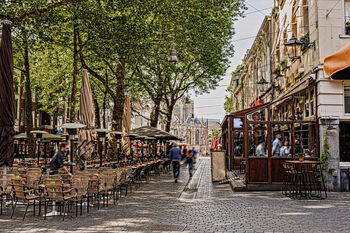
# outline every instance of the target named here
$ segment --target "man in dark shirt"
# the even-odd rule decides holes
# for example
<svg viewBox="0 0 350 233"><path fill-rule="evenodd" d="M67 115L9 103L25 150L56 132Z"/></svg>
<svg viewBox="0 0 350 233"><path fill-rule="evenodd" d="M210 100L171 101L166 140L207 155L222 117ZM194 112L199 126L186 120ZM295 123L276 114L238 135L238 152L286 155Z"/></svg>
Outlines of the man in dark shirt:
<svg viewBox="0 0 350 233"><path fill-rule="evenodd" d="M54 174L58 174L58 169L63 168L67 173L71 175L71 174L68 170L64 165L64 153L66 153L69 151L69 147L67 143L65 142L64 142L59 145L59 149L55 154L50 162L51 169L50 171L50 175Z"/></svg>

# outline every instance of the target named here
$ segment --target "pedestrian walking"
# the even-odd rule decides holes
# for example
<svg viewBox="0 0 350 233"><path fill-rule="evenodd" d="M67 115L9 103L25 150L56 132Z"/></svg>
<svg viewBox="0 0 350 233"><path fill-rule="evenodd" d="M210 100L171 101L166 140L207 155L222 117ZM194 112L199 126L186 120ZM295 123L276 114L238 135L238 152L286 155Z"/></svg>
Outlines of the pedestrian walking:
<svg viewBox="0 0 350 233"><path fill-rule="evenodd" d="M188 163L189 172L189 176L192 177L193 173L192 174L193 170L193 154L192 150L189 150L186 160L187 165Z"/></svg>
<svg viewBox="0 0 350 233"><path fill-rule="evenodd" d="M188 151L186 147L186 145L184 145L184 148L182 150L182 159L185 159L187 157Z"/></svg>
<svg viewBox="0 0 350 233"><path fill-rule="evenodd" d="M173 174L175 182L176 183L178 182L178 178L180 174L180 168L181 152L180 148L174 143L169 153L169 157L172 162L173 170Z"/></svg>

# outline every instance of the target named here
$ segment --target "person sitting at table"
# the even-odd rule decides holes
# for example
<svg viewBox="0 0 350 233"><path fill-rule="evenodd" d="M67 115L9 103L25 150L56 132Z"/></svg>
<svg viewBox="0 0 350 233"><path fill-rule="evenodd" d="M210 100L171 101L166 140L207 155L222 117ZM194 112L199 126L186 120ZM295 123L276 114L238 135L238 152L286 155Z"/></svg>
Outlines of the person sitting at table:
<svg viewBox="0 0 350 233"><path fill-rule="evenodd" d="M301 156L303 152L303 150L299 139L296 139L295 144L295 155L297 156Z"/></svg>
<svg viewBox="0 0 350 233"><path fill-rule="evenodd" d="M256 148L256 156L266 156L265 149L265 142L262 138L261 140L260 138L258 146Z"/></svg>
<svg viewBox="0 0 350 233"><path fill-rule="evenodd" d="M291 154L291 146L290 148L289 143L288 141L284 141L284 144L281 149L281 156L290 156Z"/></svg>
<svg viewBox="0 0 350 233"><path fill-rule="evenodd" d="M280 145L281 141L280 140L282 136L281 137L281 133L277 133L275 137L275 140L273 141L272 148L272 156L280 156Z"/></svg>
<svg viewBox="0 0 350 233"><path fill-rule="evenodd" d="M69 149L69 147L67 143L66 142L62 142L59 146L59 149L55 154L50 162L50 175L57 174L59 169L62 168L70 175L72 176L72 175L64 165L64 153L68 153Z"/></svg>

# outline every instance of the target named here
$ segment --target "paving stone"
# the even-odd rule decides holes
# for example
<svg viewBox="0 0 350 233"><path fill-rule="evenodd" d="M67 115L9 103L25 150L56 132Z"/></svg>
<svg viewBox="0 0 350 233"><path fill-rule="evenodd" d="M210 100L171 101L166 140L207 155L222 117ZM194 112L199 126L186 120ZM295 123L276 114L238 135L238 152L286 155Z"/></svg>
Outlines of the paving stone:
<svg viewBox="0 0 350 233"><path fill-rule="evenodd" d="M14 219L10 220L10 208L6 208L4 213L0 218L0 232L132 232L266 232L347 232L350 227L350 222L348 218L350 206L350 193L330 193L328 200L293 200L283 197L280 192L257 192L233 193L228 184L219 185L211 183L210 162L209 158L201 158L198 162L196 188L189 200L179 198L190 182L187 169L183 166L181 171L180 182L175 184L172 178L171 173L152 178L148 184L143 183L140 188L126 197L121 198L115 206L111 204L98 210L96 206L90 209L90 213L77 218L68 216L63 223L61 216L45 220L41 217L33 217L31 207L25 221L20 220L24 209L20 207Z"/></svg>

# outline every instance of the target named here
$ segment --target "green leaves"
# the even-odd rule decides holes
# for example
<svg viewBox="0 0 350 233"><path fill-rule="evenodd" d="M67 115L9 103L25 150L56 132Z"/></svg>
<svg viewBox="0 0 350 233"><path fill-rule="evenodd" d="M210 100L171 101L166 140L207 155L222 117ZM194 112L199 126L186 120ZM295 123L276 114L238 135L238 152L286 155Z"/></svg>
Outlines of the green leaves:
<svg viewBox="0 0 350 233"><path fill-rule="evenodd" d="M124 91L136 101L162 99L168 111L177 100L192 90L197 94L206 93L217 86L229 65L229 59L234 53L231 39L234 34L233 23L245 8L242 0L205 1L201 0L135 0L131 1L119 0L52 0L20 1L10 0L0 3L0 16L17 20L14 26L15 62L19 69L23 66L22 51L24 38L29 42L30 56L32 68L32 85L38 95L43 110L51 113L67 103L72 80L73 62L73 25L77 25L79 33L79 74L85 68L89 69L91 82L98 100L102 99L107 88L108 99L115 101L123 99ZM175 49L179 60L178 64L168 63L168 57L171 49Z"/></svg>

